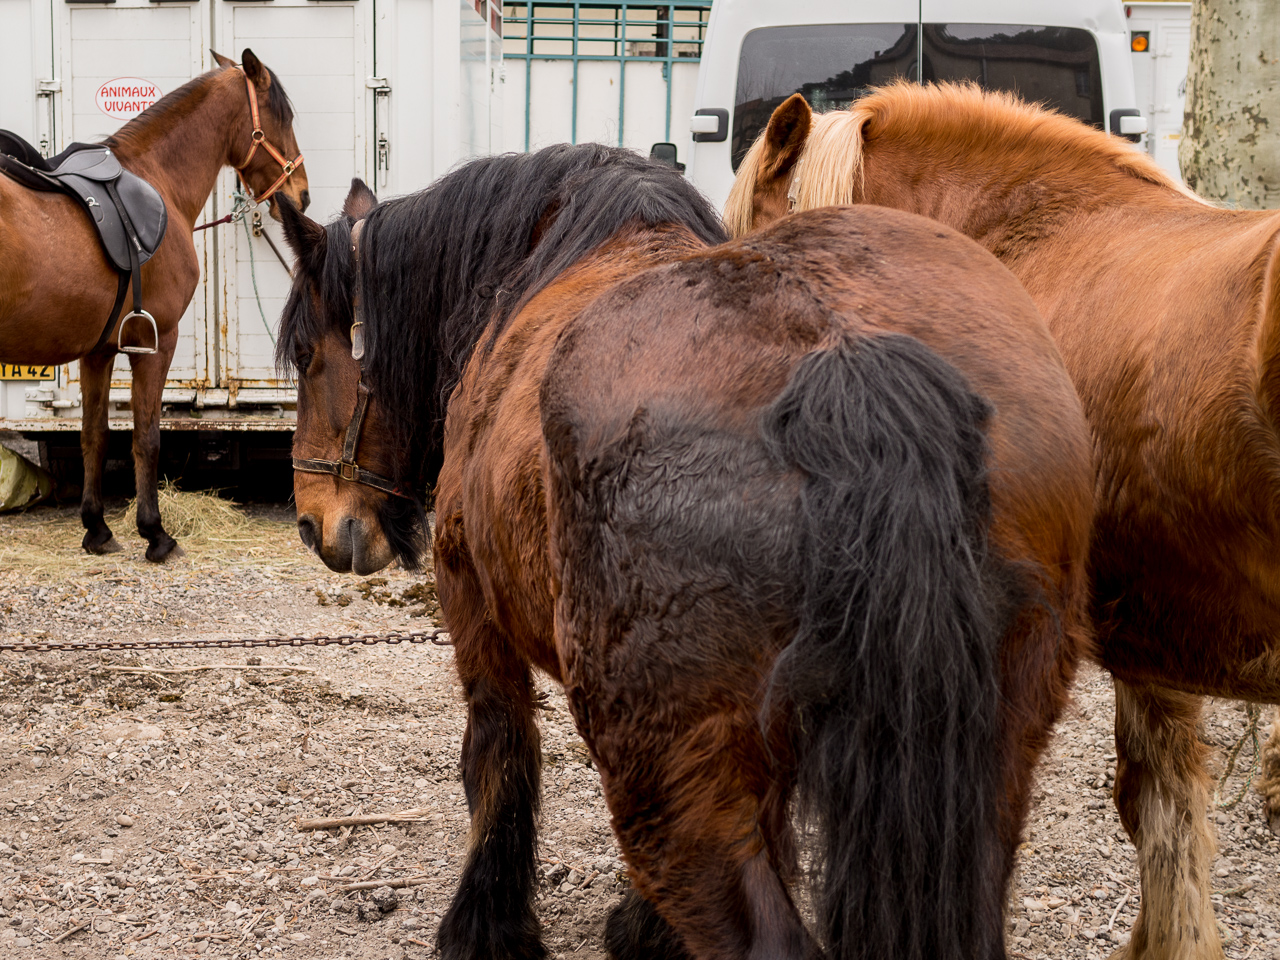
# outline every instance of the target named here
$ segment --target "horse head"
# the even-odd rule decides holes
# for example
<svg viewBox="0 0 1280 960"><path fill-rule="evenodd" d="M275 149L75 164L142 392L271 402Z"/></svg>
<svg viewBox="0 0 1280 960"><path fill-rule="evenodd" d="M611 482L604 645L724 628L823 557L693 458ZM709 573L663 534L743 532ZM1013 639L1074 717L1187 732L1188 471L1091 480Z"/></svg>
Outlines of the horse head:
<svg viewBox="0 0 1280 960"><path fill-rule="evenodd" d="M726 204L725 223L733 237L737 237L764 226L785 215L794 207L791 186L811 129L813 119L812 110L804 98L798 93L791 96L775 109L764 131L758 138L742 161Z"/></svg>
<svg viewBox="0 0 1280 960"><path fill-rule="evenodd" d="M234 73L240 76L229 81L233 89L232 95L243 101L243 109L233 124L228 145L228 162L236 168L242 180L258 201L268 200L271 217L281 220L277 195L287 196L300 211L305 210L310 200L307 175L293 129L294 109L276 74L246 48L239 64L215 51L211 51L216 61L228 75Z"/></svg>
<svg viewBox="0 0 1280 960"><path fill-rule="evenodd" d="M325 227L304 216L287 196L279 203L285 236L297 258L292 287L282 315L277 352L277 364L295 372L298 390L297 421L293 445L297 520L301 540L334 571L369 575L398 558L408 567L417 565L421 551L422 501L389 478L402 475L408 467L389 431L377 397L362 380L363 330L357 322L356 285L356 243L363 219L377 204L377 198L364 183L355 179L340 216Z"/></svg>

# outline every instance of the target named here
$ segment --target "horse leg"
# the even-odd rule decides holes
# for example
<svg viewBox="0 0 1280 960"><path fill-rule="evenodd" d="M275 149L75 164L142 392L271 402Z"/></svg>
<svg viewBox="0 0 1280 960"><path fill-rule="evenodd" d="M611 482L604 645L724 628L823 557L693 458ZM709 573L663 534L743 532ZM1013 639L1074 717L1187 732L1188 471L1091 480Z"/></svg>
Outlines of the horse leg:
<svg viewBox="0 0 1280 960"><path fill-rule="evenodd" d="M682 711L676 727L649 725L642 716L616 725L592 740L602 767L605 792L638 895L630 895L611 915L606 932L610 955L620 960L699 958L786 958L812 960L822 954L802 923L785 883L795 857L785 807L767 758L757 715L750 707L715 709L703 697L669 693L661 699L665 711ZM638 702L651 704L655 700L642 695Z"/></svg>
<svg viewBox="0 0 1280 960"><path fill-rule="evenodd" d="M1264 815L1273 834L1280 834L1280 708L1276 709L1271 729L1271 733L1263 748L1259 778L1257 789L1264 799L1263 803Z"/></svg>
<svg viewBox="0 0 1280 960"><path fill-rule="evenodd" d="M529 663L515 652L490 620L479 583L471 569L447 566L437 554L437 588L453 637L456 665L468 704L468 718L463 740L461 768L471 819L469 854L457 890L437 933L437 949L442 960L509 958L516 960L541 960L546 954L534 908L536 868L536 820L539 803L541 757Z"/></svg>
<svg viewBox="0 0 1280 960"><path fill-rule="evenodd" d="M1138 852L1142 901L1129 943L1115 952L1113 958L1156 960L1217 960L1224 957L1211 901L1211 867L1215 844L1206 815L1210 792L1205 764L1206 750L1196 735L1203 697L1146 685L1131 685L1116 679L1116 717L1117 771L1114 797L1121 820Z"/></svg>
<svg viewBox="0 0 1280 960"><path fill-rule="evenodd" d="M1062 600L1054 611L1038 605L1023 613L1007 633L1001 648L1001 685L1005 707L1001 712L1000 750L1002 773L1000 809L1000 832L1004 846L1003 888L1006 893L1024 828L1037 766L1048 745L1053 727L1069 699L1069 691L1076 674L1080 650L1087 646L1089 633L1084 605L1086 590L1082 575L1073 589L1044 585L1044 595L1060 594Z"/></svg>
<svg viewBox="0 0 1280 960"><path fill-rule="evenodd" d="M145 557L154 563L181 557L185 554L177 543L163 528L158 503L158 466L161 440L159 423L162 393L177 340L177 327L161 335L157 351L152 354L129 354L132 373L131 395L134 423L133 438L138 532L149 542Z"/></svg>
<svg viewBox="0 0 1280 960"><path fill-rule="evenodd" d="M103 518L102 483L108 440L108 401L111 372L115 356L114 352L99 352L80 358L82 409L81 443L84 474L81 511L82 524L87 529L81 545L85 551L94 554L105 554L122 550Z"/></svg>
<svg viewBox="0 0 1280 960"><path fill-rule="evenodd" d="M687 960L690 956L676 932L658 913L654 905L631 889L624 896L623 901L613 908L606 923L605 936L608 955L616 960Z"/></svg>

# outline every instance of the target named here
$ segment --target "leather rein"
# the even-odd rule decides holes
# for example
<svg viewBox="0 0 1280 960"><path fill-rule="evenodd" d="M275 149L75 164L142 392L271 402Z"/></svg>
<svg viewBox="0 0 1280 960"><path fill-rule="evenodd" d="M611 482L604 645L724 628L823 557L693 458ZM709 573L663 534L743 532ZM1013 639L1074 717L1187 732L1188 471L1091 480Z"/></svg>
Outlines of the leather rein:
<svg viewBox="0 0 1280 960"><path fill-rule="evenodd" d="M404 491L395 481L360 466L355 459L371 393L371 389L363 383L363 368L360 364L360 380L357 384L357 401L344 437L341 459L336 461L317 458L292 458L293 470L303 472L330 475L346 481L367 486L404 499L415 500L413 495ZM359 364L365 354L361 303L357 297L355 304L354 321L351 328L352 356ZM359 263L358 240L364 221L360 220L353 227L351 241L352 256L357 268Z"/></svg>

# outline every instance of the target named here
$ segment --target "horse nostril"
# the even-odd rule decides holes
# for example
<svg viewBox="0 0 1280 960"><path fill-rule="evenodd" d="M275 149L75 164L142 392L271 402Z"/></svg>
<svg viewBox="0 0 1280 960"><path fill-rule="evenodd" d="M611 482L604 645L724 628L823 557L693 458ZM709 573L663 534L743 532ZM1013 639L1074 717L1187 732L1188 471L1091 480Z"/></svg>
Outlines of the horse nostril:
<svg viewBox="0 0 1280 960"><path fill-rule="evenodd" d="M300 194L300 208L304 213L310 202L310 198L309 189L303 189Z"/></svg>
<svg viewBox="0 0 1280 960"><path fill-rule="evenodd" d="M305 515L298 518L297 522L300 538L307 548L314 550L320 541L320 525L315 518L309 515Z"/></svg>

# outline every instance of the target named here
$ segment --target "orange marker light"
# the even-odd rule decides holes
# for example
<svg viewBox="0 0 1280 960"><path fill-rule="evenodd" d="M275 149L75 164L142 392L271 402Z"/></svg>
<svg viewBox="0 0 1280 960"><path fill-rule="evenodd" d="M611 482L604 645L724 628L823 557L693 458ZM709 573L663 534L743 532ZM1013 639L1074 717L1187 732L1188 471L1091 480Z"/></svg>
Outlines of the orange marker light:
<svg viewBox="0 0 1280 960"><path fill-rule="evenodd" d="M1146 32L1135 32L1131 34L1131 50L1134 52L1147 52L1149 48L1149 34Z"/></svg>

